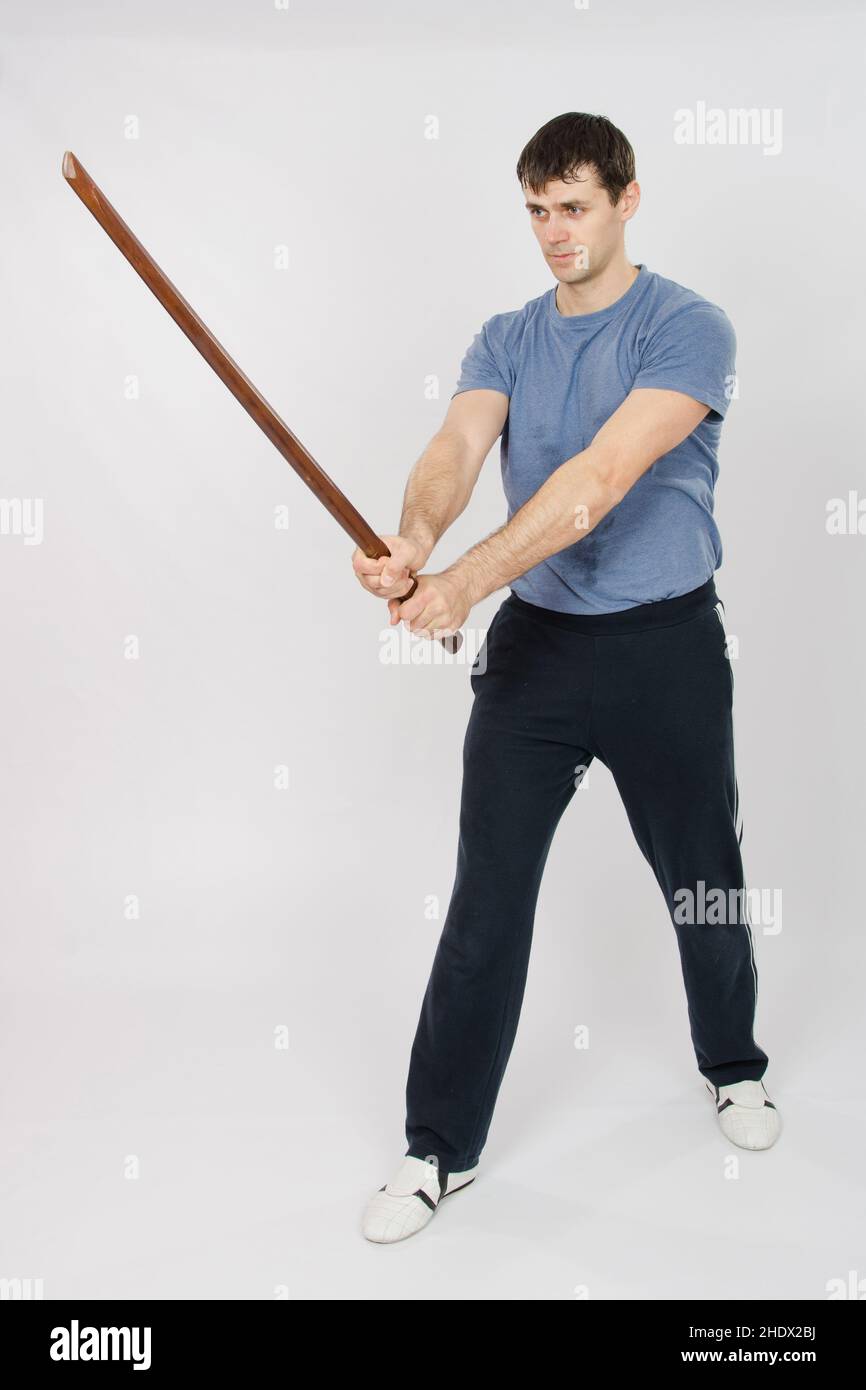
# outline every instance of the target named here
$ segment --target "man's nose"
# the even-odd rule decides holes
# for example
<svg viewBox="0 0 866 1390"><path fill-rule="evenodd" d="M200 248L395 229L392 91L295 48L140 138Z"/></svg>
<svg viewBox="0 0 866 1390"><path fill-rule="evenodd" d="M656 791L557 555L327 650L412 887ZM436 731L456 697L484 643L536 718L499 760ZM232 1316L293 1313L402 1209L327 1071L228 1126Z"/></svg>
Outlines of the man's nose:
<svg viewBox="0 0 866 1390"><path fill-rule="evenodd" d="M546 239L549 245L558 245L569 240L569 231L565 221L551 216L547 226Z"/></svg>

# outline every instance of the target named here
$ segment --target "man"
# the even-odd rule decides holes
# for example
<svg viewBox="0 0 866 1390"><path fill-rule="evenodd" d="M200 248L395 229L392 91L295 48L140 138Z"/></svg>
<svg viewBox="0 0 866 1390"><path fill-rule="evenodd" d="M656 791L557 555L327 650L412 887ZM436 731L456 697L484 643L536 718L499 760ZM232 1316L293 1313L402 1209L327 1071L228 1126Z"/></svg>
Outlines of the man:
<svg viewBox="0 0 866 1390"><path fill-rule="evenodd" d="M413 1044L407 1088L407 1152L393 1179L370 1198L362 1230L373 1242L399 1241L427 1224L442 1197L473 1181L519 1021L537 897L552 836L582 774L595 757L611 770L636 838L662 889L677 936L695 1054L727 1140L748 1149L767 1149L777 1138L780 1119L761 1081L769 1059L753 1038L757 981L743 872L732 722L733 679L713 576L723 553L712 510L719 438L735 379L735 334L725 312L699 295L627 259L623 235L641 200L630 143L605 117L569 112L545 124L526 145L516 167L533 231L557 284L521 309L488 318L467 352L444 423L409 476L398 536L387 536L391 558L372 562L356 550L352 566L366 590L387 599L391 619L426 637L458 630L475 604L504 585L512 591L495 614L470 678L474 699L466 734L456 878ZM422 571L439 537L465 508L487 454L499 435L509 521L440 573L421 574L411 599L409 571Z"/></svg>

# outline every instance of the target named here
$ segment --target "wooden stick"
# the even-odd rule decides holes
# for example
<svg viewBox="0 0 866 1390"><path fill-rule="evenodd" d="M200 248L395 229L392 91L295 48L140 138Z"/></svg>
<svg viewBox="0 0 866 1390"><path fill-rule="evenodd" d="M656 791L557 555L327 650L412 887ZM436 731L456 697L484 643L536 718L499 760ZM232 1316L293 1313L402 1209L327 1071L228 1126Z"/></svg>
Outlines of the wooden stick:
<svg viewBox="0 0 866 1390"><path fill-rule="evenodd" d="M69 185L199 352L281 454L361 550L371 559L390 556L390 550L237 365L142 245L71 151L63 156L62 173ZM462 644L462 635L458 632L440 639L449 652L456 652ZM412 588L398 600L404 603L417 588L417 577L411 570Z"/></svg>

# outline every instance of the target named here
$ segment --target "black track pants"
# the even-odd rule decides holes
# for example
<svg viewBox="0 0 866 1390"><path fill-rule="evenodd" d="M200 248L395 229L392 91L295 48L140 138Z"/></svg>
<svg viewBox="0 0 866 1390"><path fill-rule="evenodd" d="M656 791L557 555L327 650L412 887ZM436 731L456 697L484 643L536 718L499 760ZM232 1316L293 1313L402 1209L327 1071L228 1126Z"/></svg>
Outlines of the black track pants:
<svg viewBox="0 0 866 1390"><path fill-rule="evenodd" d="M763 1075L769 1059L753 1039L757 979L742 867L732 719L733 680L718 596L712 579L692 593L615 613L589 616L562 614L528 604L512 592L497 611L470 676L474 699L466 732L456 876L414 1040L406 1092L408 1153L421 1158L436 1154L441 1170L463 1171L479 1161L522 1008L538 891L552 837L584 769L596 758L611 771L635 836L664 894L678 940L693 1044L700 1073L717 1086ZM725 898L725 910L701 906Z"/></svg>

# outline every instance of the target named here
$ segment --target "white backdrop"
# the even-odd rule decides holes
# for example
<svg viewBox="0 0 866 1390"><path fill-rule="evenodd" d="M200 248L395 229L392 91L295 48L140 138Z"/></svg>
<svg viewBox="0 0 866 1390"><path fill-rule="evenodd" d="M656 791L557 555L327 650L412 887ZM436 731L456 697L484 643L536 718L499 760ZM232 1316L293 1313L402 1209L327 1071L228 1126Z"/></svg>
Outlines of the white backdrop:
<svg viewBox="0 0 866 1390"><path fill-rule="evenodd" d="M829 500L866 495L859 417L863 367L862 7L852 3L693 4L548 0L369 4L119 3L1 0L3 514L1 519L3 788L0 1277L41 1279L44 1297L569 1299L580 1286L593 1298L826 1298L828 1281L863 1269L862 894L863 534L827 532ZM407 472L443 416L463 352L483 319L533 298L552 283L527 225L513 166L527 138L566 109L605 113L634 143L643 204L626 232L629 257L721 304L737 329L739 394L723 427L717 507L726 555L715 580L734 636L737 752L748 884L782 896L782 930L754 931L760 984L756 1032L785 1128L777 1148L730 1162L692 1053L674 933L606 770L596 765L560 825L543 882L524 1010L476 1185L417 1240L387 1251L361 1239L360 1208L404 1153L403 1088L418 1010L454 879L461 743L471 701L468 662L382 664L382 610L350 573L351 543L249 420L63 182L61 156L70 147L207 324L376 529L396 530ZM778 112L777 143L678 144L675 112L705 107ZM438 569L505 520L495 449L471 504L432 558ZM482 631L508 591L499 591L469 618ZM577 1026L589 1026L590 1049L574 1049Z"/></svg>

